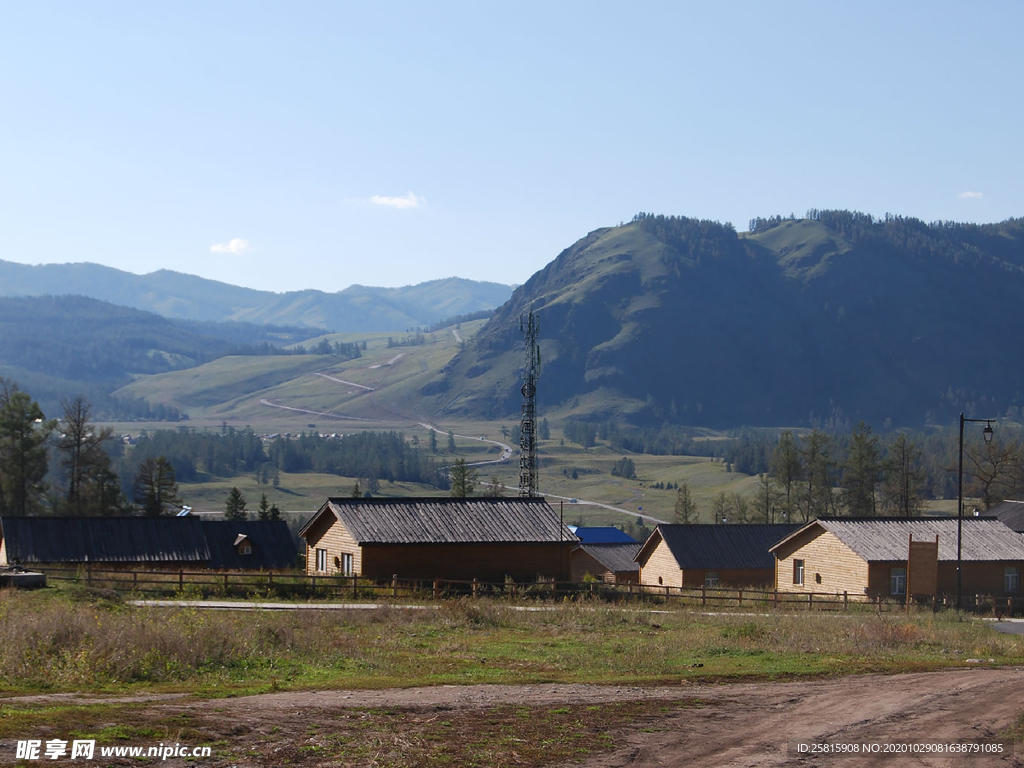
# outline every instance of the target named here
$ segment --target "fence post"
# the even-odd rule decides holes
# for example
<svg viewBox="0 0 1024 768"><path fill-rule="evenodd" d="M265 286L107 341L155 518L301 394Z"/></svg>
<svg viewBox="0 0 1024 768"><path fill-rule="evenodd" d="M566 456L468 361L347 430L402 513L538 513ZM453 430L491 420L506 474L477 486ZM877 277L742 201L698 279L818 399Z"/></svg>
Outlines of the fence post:
<svg viewBox="0 0 1024 768"><path fill-rule="evenodd" d="M179 591L183 591L183 569L179 569L179 583L178 587Z"/></svg>
<svg viewBox="0 0 1024 768"><path fill-rule="evenodd" d="M701 605L706 607L706 585L701 585Z"/></svg>
<svg viewBox="0 0 1024 768"><path fill-rule="evenodd" d="M273 572L268 570L268 578L267 585L268 593L273 587Z"/></svg>
<svg viewBox="0 0 1024 768"><path fill-rule="evenodd" d="M224 589L226 595L228 593L229 579L229 575L226 571L223 575Z"/></svg>
<svg viewBox="0 0 1024 768"><path fill-rule="evenodd" d="M843 598L844 612L848 612L848 593L845 589L843 593Z"/></svg>
<svg viewBox="0 0 1024 768"><path fill-rule="evenodd" d="M133 582L132 591L135 592L137 591L137 580L138 572L133 570L132 574Z"/></svg>
<svg viewBox="0 0 1024 768"><path fill-rule="evenodd" d="M472 581L472 596L474 599L478 597L478 581L475 576Z"/></svg>
<svg viewBox="0 0 1024 768"><path fill-rule="evenodd" d="M439 581L436 577L433 581L433 597L436 601L440 596L440 585Z"/></svg>
<svg viewBox="0 0 1024 768"><path fill-rule="evenodd" d="M738 593L738 605L742 605L743 599L743 590L739 588Z"/></svg>
<svg viewBox="0 0 1024 768"><path fill-rule="evenodd" d="M808 595L808 606L809 610L812 609L813 603L813 592L809 592Z"/></svg>
<svg viewBox="0 0 1024 768"><path fill-rule="evenodd" d="M397 574L393 574L392 581L392 597L397 599L397 587L398 579Z"/></svg>

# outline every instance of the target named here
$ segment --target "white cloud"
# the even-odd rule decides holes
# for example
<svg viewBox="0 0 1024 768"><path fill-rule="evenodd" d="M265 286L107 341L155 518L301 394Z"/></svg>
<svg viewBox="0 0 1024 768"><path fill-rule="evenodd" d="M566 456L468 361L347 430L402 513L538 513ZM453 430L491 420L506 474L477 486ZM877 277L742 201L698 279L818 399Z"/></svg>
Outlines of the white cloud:
<svg viewBox="0 0 1024 768"><path fill-rule="evenodd" d="M984 197L983 192L971 191L966 191L957 195L958 198L963 199L980 199Z"/></svg>
<svg viewBox="0 0 1024 768"><path fill-rule="evenodd" d="M210 247L210 251L216 253L221 253L240 254L248 250L250 244L247 240L240 238L235 238L226 243L215 244Z"/></svg>
<svg viewBox="0 0 1024 768"><path fill-rule="evenodd" d="M422 201L422 198L417 197L414 193L410 192L403 197L397 197L377 195L373 195L370 199L374 204L382 205L401 209L418 207Z"/></svg>

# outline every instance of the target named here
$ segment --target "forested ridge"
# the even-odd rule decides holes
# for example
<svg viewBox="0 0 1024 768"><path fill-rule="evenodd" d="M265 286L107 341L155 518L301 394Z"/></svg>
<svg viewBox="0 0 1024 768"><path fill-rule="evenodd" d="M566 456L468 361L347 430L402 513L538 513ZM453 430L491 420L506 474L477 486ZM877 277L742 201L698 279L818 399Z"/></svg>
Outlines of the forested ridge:
<svg viewBox="0 0 1024 768"><path fill-rule="evenodd" d="M515 412L516 392L502 385L520 365L519 317L532 310L540 321L544 372L537 394L542 408L578 412L594 422L617 415L640 427L673 424L726 428L788 424L810 427L841 412L847 420L902 426L950 423L961 410L1013 416L1024 403L1024 374L1015 361L1024 337L1024 315L1012 311L1024 289L1024 219L986 225L933 223L892 215L880 219L856 212L812 210L802 219L781 216L751 220L751 233L741 234L726 223L641 213L628 224L594 231L566 250L517 290L482 331L424 393L460 392L456 411L489 416Z"/></svg>

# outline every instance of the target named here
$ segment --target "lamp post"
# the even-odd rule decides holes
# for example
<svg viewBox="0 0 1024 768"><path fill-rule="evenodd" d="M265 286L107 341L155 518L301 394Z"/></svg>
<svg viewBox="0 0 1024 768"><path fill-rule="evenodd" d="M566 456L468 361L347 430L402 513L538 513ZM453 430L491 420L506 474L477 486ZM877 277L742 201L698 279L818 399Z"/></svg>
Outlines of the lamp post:
<svg viewBox="0 0 1024 768"><path fill-rule="evenodd" d="M962 608L962 534L963 512L963 460L964 428L965 422L985 423L986 427L983 431L983 438L986 444L991 443L993 436L992 419L975 419L965 418L961 411L959 426L958 490L957 543L957 567L956 571L957 589L956 607L959 612Z"/></svg>

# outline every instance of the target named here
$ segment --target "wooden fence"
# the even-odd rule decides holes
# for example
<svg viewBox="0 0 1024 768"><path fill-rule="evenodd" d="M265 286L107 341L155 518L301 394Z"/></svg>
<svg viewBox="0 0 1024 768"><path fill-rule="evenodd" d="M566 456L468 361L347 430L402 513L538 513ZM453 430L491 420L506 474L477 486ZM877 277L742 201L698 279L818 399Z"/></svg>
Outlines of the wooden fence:
<svg viewBox="0 0 1024 768"><path fill-rule="evenodd" d="M340 601L387 600L434 600L460 596L560 600L590 599L617 602L639 602L670 607L761 609L775 607L792 609L846 611L856 607L885 611L903 610L903 602L843 593L792 593L760 588L688 588L595 582L559 582L544 579L531 582L501 582L407 579L374 580L357 577L313 575L297 572L142 571L109 569L48 567L43 570L51 581L74 582L91 587L144 596L170 596L186 598L236 597L267 599L307 599ZM1011 600L979 596L965 596L965 609L1012 614L1014 606ZM950 602L939 600L931 608L950 607Z"/></svg>

